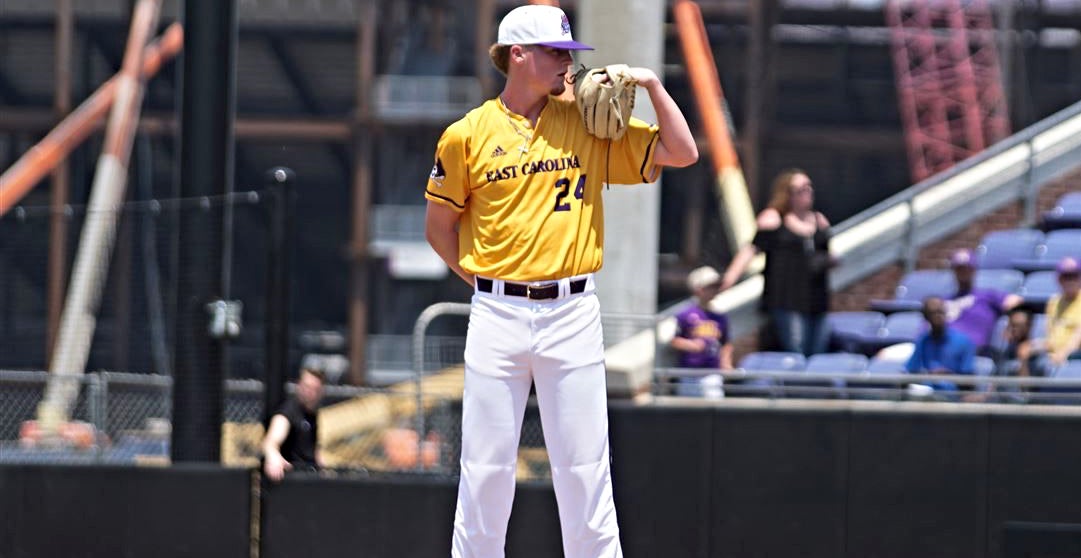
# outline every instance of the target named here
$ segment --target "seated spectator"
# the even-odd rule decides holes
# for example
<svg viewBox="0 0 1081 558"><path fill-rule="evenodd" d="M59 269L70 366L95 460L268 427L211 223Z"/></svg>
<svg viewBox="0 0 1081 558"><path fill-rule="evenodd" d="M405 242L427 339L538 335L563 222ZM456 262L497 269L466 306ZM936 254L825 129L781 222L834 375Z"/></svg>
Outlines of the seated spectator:
<svg viewBox="0 0 1081 558"><path fill-rule="evenodd" d="M930 329L917 338L912 354L905 368L911 373L945 375L974 374L975 347L968 338L947 323L945 301L938 297L928 297L923 304L923 312ZM932 382L929 387L936 391L955 392L959 389L952 381Z"/></svg>
<svg viewBox="0 0 1081 558"><path fill-rule="evenodd" d="M991 289L983 289L974 287L975 267L974 256L970 250L958 250L951 255L950 262L957 284L957 290L953 297L945 301L948 322L952 329L966 336L975 346L978 353L990 357L990 342L996 321L1002 315L1019 306L1024 299L1019 295Z"/></svg>
<svg viewBox="0 0 1081 558"><path fill-rule="evenodd" d="M670 344L679 354L679 368L706 368L714 370L728 370L732 368L732 349L727 316L710 310L711 300L720 292L722 277L713 267L703 266L691 271L687 280L688 287L695 298L696 304L677 315L677 331ZM715 398L723 397L722 376L718 373L694 377L681 378L676 391L681 395L694 395Z"/></svg>
<svg viewBox="0 0 1081 558"><path fill-rule="evenodd" d="M1055 370L1069 359L1081 359L1081 295L1081 264L1074 258L1068 257L1061 260L1057 265L1056 270L1061 291L1049 300L1046 307L1047 330L1045 339L1034 340L1033 347L1039 353L1033 364L1033 374L1043 376L1052 376Z"/></svg>
<svg viewBox="0 0 1081 558"><path fill-rule="evenodd" d="M1031 334L1032 326L1032 316L1028 311L1017 308L1009 312L1006 327L1003 332L1005 345L1000 354L995 355L997 374L1005 376L1013 375L1026 377L1030 376L1030 359L1033 355Z"/></svg>

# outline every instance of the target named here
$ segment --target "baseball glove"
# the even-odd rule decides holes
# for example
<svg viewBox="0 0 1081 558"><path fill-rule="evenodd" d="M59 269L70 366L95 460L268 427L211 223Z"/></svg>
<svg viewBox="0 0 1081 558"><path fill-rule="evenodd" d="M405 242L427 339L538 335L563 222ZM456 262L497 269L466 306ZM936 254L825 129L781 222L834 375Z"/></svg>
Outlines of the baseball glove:
<svg viewBox="0 0 1081 558"><path fill-rule="evenodd" d="M637 81L631 77L626 64L615 64L600 68L590 69L583 67L574 76L574 92L577 104L587 131L596 138L619 140L626 131L634 104Z"/></svg>

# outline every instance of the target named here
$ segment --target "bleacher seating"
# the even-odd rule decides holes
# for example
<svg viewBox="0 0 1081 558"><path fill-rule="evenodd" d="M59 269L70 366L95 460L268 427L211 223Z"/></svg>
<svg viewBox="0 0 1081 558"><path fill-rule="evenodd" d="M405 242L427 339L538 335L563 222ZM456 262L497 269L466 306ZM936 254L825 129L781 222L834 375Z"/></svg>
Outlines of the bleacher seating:
<svg viewBox="0 0 1081 558"><path fill-rule="evenodd" d="M1037 257L1037 247L1044 242L1044 232L1035 229L1020 228L987 232L981 239L975 251L978 268L987 269L1008 269L1013 267L1014 261L1025 260L1031 260Z"/></svg>
<svg viewBox="0 0 1081 558"><path fill-rule="evenodd" d="M957 287L953 272L949 270L917 270L906 273L895 290L894 299L875 299L870 302L869 310L887 313L918 310L922 307L923 299L930 296L938 296L947 297L956 292Z"/></svg>
<svg viewBox="0 0 1081 558"><path fill-rule="evenodd" d="M902 360L871 358L868 362L866 370L869 374L900 374L907 373L906 361Z"/></svg>
<svg viewBox="0 0 1081 558"><path fill-rule="evenodd" d="M1016 260L1013 265L1016 269L1026 272L1045 270L1053 270L1059 261L1067 256L1081 259L1081 229L1061 229L1048 232L1045 237L1044 243L1039 247L1035 258L1027 260Z"/></svg>
<svg viewBox="0 0 1081 558"><path fill-rule="evenodd" d="M1067 387L1047 386L1039 389L1038 391L1044 394L1063 394L1063 397L1054 397L1041 401L1048 403L1073 404L1081 403L1081 387ZM1051 376L1054 379L1077 381L1081 380L1081 360L1069 360L1061 366L1057 368Z"/></svg>
<svg viewBox="0 0 1081 558"><path fill-rule="evenodd" d="M996 366L994 360L988 357L982 356L976 356L974 359L974 375L981 377L990 377L994 375ZM976 384L974 391L984 393L991 391L991 384Z"/></svg>
<svg viewBox="0 0 1081 558"><path fill-rule="evenodd" d="M885 317L881 312L871 311L855 311L851 312L831 312L827 317L831 338L830 343L832 347L839 351L853 353L863 353L868 340L876 338L881 330L885 325Z"/></svg>
<svg viewBox="0 0 1081 558"><path fill-rule="evenodd" d="M889 397L890 392L895 392L902 387L903 383L865 382L849 381L847 385L847 394L850 399L881 399ZM907 374L906 361L902 360L875 358L869 358L864 371L866 376Z"/></svg>
<svg viewBox="0 0 1081 558"><path fill-rule="evenodd" d="M1020 293L1023 299L1023 305L1032 311L1036 312L1044 310L1049 299L1060 290L1057 275L1055 271L1035 271L1027 275Z"/></svg>
<svg viewBox="0 0 1081 558"><path fill-rule="evenodd" d="M886 317L885 325L874 341L873 351L883 347L900 343L913 342L926 329L926 322L921 312L917 311L894 312Z"/></svg>
<svg viewBox="0 0 1081 558"><path fill-rule="evenodd" d="M973 283L975 288L984 289L991 289L1011 293L1018 293L1023 284L1025 276L1023 272L1017 269L978 269L973 278Z"/></svg>
<svg viewBox="0 0 1081 558"><path fill-rule="evenodd" d="M1061 196L1052 209L1044 213L1042 223L1044 230L1051 230L1067 228L1081 228L1081 192L1070 192Z"/></svg>
<svg viewBox="0 0 1081 558"><path fill-rule="evenodd" d="M749 353L740 359L737 367L747 371L759 371L778 372L801 371L806 368L806 357L800 353L777 351L761 351ZM728 382L734 386L743 386L743 389L735 389L731 390L731 395L773 393L772 388L779 384L767 378L757 378L744 381Z"/></svg>
<svg viewBox="0 0 1081 558"><path fill-rule="evenodd" d="M812 372L824 372L853 373L866 371L869 359L865 355L852 353L840 352L835 353L823 353L810 356L807 360L805 371Z"/></svg>
<svg viewBox="0 0 1081 558"><path fill-rule="evenodd" d="M842 352L816 354L808 357L804 371L818 373L831 373L836 374L865 372L868 360L866 355ZM785 388L797 388L802 387L827 388L823 391L802 393L799 395L805 397L836 397L843 393L845 382L839 378L831 380L808 380L788 381L784 382Z"/></svg>

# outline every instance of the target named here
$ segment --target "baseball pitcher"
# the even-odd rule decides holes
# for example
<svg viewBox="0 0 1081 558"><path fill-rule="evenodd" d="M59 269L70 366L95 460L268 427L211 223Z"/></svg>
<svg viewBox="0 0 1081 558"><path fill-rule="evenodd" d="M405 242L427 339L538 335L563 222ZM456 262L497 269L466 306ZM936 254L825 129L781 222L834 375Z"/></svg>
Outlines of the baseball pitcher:
<svg viewBox="0 0 1081 558"><path fill-rule="evenodd" d="M503 91L449 126L440 138L425 195L427 200L426 235L430 244L452 270L474 288L465 352L461 470L451 555L457 558L503 558L506 529L513 499L519 436L531 383L535 384L567 558L613 558L622 556L610 479L604 360L600 314L593 274L601 268L604 237L602 191L603 183L632 184L655 181L662 166L684 167L697 161L698 152L684 116L651 69L618 65L580 73L567 81L573 51L592 48L573 40L568 17L557 7L530 4L510 11L499 25L497 43L490 48L491 60L507 78ZM636 86L646 90L655 109L658 126L630 117ZM558 99L572 80L577 101Z"/></svg>

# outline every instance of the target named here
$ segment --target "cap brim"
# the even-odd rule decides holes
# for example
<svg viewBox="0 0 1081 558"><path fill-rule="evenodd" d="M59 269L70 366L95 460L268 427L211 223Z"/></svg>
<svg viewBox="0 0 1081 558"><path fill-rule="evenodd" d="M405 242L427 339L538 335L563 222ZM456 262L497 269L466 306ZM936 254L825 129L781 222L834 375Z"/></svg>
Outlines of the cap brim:
<svg viewBox="0 0 1081 558"><path fill-rule="evenodd" d="M537 43L537 44L553 48L571 50L595 50L594 47L575 41L558 41L556 42L547 42Z"/></svg>

